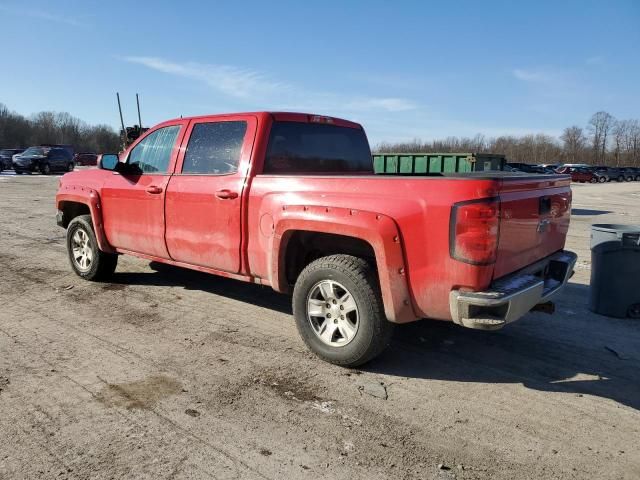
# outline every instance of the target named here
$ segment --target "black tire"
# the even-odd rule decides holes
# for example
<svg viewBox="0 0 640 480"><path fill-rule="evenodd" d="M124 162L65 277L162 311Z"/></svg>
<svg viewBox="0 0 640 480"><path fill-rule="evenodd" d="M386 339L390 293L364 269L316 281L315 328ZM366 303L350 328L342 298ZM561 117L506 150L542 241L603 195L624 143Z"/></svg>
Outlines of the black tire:
<svg viewBox="0 0 640 480"><path fill-rule="evenodd" d="M605 183L607 181L605 177L600 177L598 180L599 183Z"/></svg>
<svg viewBox="0 0 640 480"><path fill-rule="evenodd" d="M394 325L386 319L377 276L373 268L364 259L348 255L333 255L318 259L308 265L300 274L295 285L293 295L293 312L298 331L306 344L319 358L330 363L347 367L356 367L369 361L381 353L390 342ZM308 316L308 303L309 297L320 282L328 280L341 284L353 298L357 307L358 325L355 334L347 344L340 346L332 346L322 341L316 333Z"/></svg>
<svg viewBox="0 0 640 480"><path fill-rule="evenodd" d="M43 163L45 164L41 165L40 170L41 174L46 175L52 174L51 173L51 169L49 163Z"/></svg>
<svg viewBox="0 0 640 480"><path fill-rule="evenodd" d="M70 162L67 167L67 171L69 172L73 172L75 167L75 166L74 162Z"/></svg>
<svg viewBox="0 0 640 480"><path fill-rule="evenodd" d="M67 228L66 242L68 257L72 268L77 275L86 280L98 281L107 279L113 274L116 268L118 259L118 255L104 252L99 250L90 215L82 215L74 218L69 224ZM74 236L79 232L84 232L87 238L86 247L91 250L91 261L84 269L74 257L73 250L75 243Z"/></svg>

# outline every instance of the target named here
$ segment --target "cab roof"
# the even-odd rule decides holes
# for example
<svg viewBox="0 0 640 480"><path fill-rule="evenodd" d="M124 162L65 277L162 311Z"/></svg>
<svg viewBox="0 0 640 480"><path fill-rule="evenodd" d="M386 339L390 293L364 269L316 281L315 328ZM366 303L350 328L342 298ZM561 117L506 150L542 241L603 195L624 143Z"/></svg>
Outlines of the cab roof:
<svg viewBox="0 0 640 480"><path fill-rule="evenodd" d="M180 120L199 120L212 119L210 120L240 116L255 116L264 119L269 116L275 121L282 121L308 123L320 123L362 129L360 124L344 119L323 115L309 113L293 112L259 111L257 112L244 112L215 114L185 117L176 118L162 122L161 124L173 122Z"/></svg>

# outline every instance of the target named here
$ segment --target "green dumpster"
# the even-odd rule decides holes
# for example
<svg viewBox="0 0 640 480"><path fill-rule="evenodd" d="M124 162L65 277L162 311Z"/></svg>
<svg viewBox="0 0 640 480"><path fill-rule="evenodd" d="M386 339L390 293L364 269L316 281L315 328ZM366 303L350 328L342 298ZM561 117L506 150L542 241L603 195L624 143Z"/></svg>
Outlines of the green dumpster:
<svg viewBox="0 0 640 480"><path fill-rule="evenodd" d="M504 155L480 153L378 153L373 155L374 173L379 174L416 175L435 175L443 173L458 173L478 171L503 171L506 160Z"/></svg>

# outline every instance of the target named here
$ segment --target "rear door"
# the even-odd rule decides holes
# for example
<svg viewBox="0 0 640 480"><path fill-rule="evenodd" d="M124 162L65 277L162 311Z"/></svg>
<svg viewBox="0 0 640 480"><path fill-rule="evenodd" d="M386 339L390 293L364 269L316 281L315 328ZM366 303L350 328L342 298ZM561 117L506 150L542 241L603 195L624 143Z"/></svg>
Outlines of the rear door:
<svg viewBox="0 0 640 480"><path fill-rule="evenodd" d="M110 244L117 248L163 258L169 258L164 238L165 220L164 204L166 188L178 154L180 142L188 122L184 120L162 125L146 133L131 149L126 160L132 168L131 173L121 173L115 172L106 179L102 189L101 198L105 233Z"/></svg>
<svg viewBox="0 0 640 480"><path fill-rule="evenodd" d="M171 258L177 261L234 273L240 272L241 221L243 192L257 126L257 118L249 115L239 115L192 120L187 131L176 169L167 187L166 202L166 244Z"/></svg>

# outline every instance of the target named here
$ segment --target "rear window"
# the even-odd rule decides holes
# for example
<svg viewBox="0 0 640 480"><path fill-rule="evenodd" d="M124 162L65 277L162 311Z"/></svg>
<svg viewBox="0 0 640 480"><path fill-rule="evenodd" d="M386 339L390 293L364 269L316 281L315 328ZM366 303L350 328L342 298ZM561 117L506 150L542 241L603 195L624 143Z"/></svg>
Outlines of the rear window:
<svg viewBox="0 0 640 480"><path fill-rule="evenodd" d="M276 122L272 127L265 160L264 173L311 173L352 172L373 173L373 164L370 149L365 134L361 129L322 124L291 122Z"/></svg>

